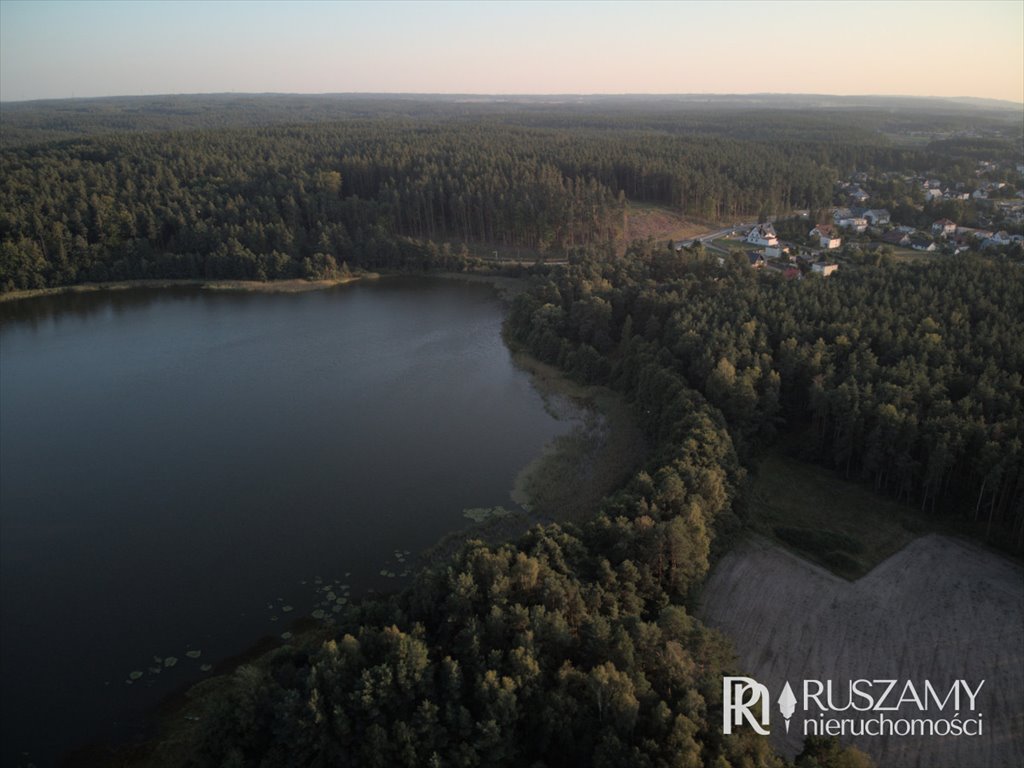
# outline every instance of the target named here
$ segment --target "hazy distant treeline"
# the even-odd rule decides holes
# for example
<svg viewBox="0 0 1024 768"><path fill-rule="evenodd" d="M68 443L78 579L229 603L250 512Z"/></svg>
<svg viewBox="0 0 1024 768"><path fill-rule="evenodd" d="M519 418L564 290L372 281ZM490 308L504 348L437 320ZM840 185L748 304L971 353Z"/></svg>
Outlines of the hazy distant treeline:
<svg viewBox="0 0 1024 768"><path fill-rule="evenodd" d="M802 140L852 144L886 143L883 134L911 131L952 132L1019 125L1020 106L998 101L875 97L854 97L774 94L718 96L492 96L353 94L302 95L298 94L198 94L8 102L0 103L0 147L30 145L97 134L231 128L374 119L408 119L420 124L464 121L539 127L649 130L673 133L697 133L755 140Z"/></svg>

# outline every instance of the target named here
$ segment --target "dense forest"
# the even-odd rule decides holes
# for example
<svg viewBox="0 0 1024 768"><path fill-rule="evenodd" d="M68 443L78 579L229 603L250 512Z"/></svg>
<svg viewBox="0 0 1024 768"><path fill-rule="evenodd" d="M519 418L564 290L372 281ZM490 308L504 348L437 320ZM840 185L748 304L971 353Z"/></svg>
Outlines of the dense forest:
<svg viewBox="0 0 1024 768"><path fill-rule="evenodd" d="M123 134L6 152L0 198L0 285L7 290L63 285L87 281L183 277L259 279L323 276L332 264L376 268L401 266L426 250L422 241L524 246L541 254L587 245L613 243L622 233L626 199L657 202L691 213L733 217L743 212L824 204L831 198L831 172L797 153L723 139L634 136L503 127L443 126L430 128L372 121L366 123L149 135Z"/></svg>
<svg viewBox="0 0 1024 768"><path fill-rule="evenodd" d="M4 106L0 186L0 292L127 279L224 278L258 280L332 277L345 267L370 269L430 265L462 269L472 252L510 245L540 256L594 245L623 252L623 232L631 203L653 203L686 215L713 220L775 215L796 209L818 209L831 204L835 179L855 168L968 173L978 142L998 157L1015 151L1016 141L1004 138L939 143L936 149L908 149L893 145L880 131L893 120L871 112L688 108L656 102L630 113L628 101L569 108L544 102L519 107L376 99L289 100L166 98ZM935 120L961 126L966 118L956 111ZM988 117L992 132L1008 130L998 118ZM348 119L315 121L334 110Z"/></svg>
<svg viewBox="0 0 1024 768"><path fill-rule="evenodd" d="M785 766L765 740L749 732L721 736L721 677L734 669L729 643L692 616L697 592L713 560L743 527L746 467L783 432L799 440L803 455L938 518L966 518L981 536L1024 550L1024 284L1019 264L973 256L929 264L851 263L827 279L783 280L713 256L700 246L678 252L647 242L622 241L631 203L652 203L692 216L721 220L827 207L837 179L855 169L970 172L973 150L1013 153L1016 138L944 139L922 147L900 146L884 134L929 124L923 113L823 111L647 105L642 116L619 102L572 110L546 102L524 106L355 101L343 117L323 118L335 105L308 99L291 122L274 109L253 120L248 101L226 115L205 103L101 104L77 117L62 108L5 109L0 190L0 291L12 291L98 281L155 278L324 278L358 268L466 270L481 247L513 246L565 257L565 265L517 268L530 287L515 300L506 326L509 339L584 381L613 387L628 399L652 449L649 463L580 525L547 525L499 546L470 540L454 557L425 567L409 590L352 607L334 638L313 651L288 646L235 673L190 754L192 765L404 765ZM808 740L799 768L867 766L864 756L826 740ZM972 123L961 109L944 116L950 132ZM1002 118L989 116L985 130L1002 131Z"/></svg>
<svg viewBox="0 0 1024 768"><path fill-rule="evenodd" d="M821 462L932 515L965 516L984 526L984 535L1018 552L1024 549L1024 329L1024 277L1019 264L996 263L976 258L934 263L852 267L827 279L786 281L733 264L723 268L699 251L677 255L637 242L621 260L580 259L516 304L510 322L517 338L529 344L537 355L590 379L634 391L638 413L659 413L663 403L640 387L638 367L618 359L626 352L654 357L708 399L726 419L735 448L744 461L784 430L801 432L803 456Z"/></svg>

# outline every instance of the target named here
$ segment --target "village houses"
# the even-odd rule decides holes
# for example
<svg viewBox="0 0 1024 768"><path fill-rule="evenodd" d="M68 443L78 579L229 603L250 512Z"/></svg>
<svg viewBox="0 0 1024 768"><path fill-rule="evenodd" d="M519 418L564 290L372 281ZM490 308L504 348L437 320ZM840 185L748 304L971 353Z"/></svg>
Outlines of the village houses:
<svg viewBox="0 0 1024 768"><path fill-rule="evenodd" d="M771 223L759 224L751 229L744 241L750 244L765 247L767 246L774 247L778 245L778 237Z"/></svg>
<svg viewBox="0 0 1024 768"><path fill-rule="evenodd" d="M826 249L836 249L841 247L842 242L840 237L835 233L832 225L823 224L817 226L809 232L809 237L818 239L819 247Z"/></svg>

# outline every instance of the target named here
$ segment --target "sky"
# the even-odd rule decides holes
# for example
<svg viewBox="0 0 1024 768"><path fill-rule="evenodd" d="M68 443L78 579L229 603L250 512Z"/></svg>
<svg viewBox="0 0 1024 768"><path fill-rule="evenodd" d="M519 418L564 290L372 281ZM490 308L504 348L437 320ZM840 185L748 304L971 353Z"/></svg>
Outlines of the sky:
<svg viewBox="0 0 1024 768"><path fill-rule="evenodd" d="M779 2L605 2L479 1L274 2L173 0L169 1L0 0L0 100L220 92L543 94L662 93L809 93L851 95L973 96L1024 102L1024 0L904 2L874 0Z"/></svg>

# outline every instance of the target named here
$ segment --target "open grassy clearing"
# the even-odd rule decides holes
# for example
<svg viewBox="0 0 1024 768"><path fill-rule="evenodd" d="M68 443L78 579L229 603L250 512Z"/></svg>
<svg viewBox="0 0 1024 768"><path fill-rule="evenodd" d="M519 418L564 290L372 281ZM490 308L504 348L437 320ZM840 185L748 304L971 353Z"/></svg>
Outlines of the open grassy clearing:
<svg viewBox="0 0 1024 768"><path fill-rule="evenodd" d="M714 246L724 250L744 252L757 249L757 247L745 242L742 238L723 237L718 238L713 241Z"/></svg>
<svg viewBox="0 0 1024 768"><path fill-rule="evenodd" d="M907 262L911 263L932 261L938 259L951 258L943 254L923 251L917 251L911 248L906 248L897 246L893 248L893 258L898 262Z"/></svg>
<svg viewBox="0 0 1024 768"><path fill-rule="evenodd" d="M782 449L774 449L762 459L753 478L749 501L750 521L754 530L847 579L859 578L909 543L927 524L914 509L879 496L859 484L844 480L832 471L786 455Z"/></svg>

